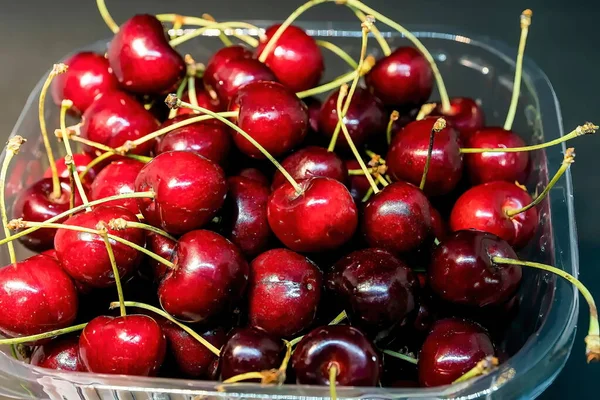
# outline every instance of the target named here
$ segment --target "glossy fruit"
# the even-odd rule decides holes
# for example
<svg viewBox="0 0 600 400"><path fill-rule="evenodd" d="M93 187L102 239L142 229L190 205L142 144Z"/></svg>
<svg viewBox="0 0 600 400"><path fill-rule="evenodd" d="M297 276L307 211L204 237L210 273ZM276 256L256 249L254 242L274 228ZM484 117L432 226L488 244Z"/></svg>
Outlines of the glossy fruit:
<svg viewBox="0 0 600 400"><path fill-rule="evenodd" d="M30 364L44 368L64 371L81 372L86 372L86 369L79 359L79 337L68 337L64 338L60 337L39 346L32 352Z"/></svg>
<svg viewBox="0 0 600 400"><path fill-rule="evenodd" d="M319 125L318 127L320 111L322 106L322 102L318 98L314 97L308 97L303 99L303 101L306 105L308 110L309 120L309 129L311 134L316 134L319 130Z"/></svg>
<svg viewBox="0 0 600 400"><path fill-rule="evenodd" d="M152 232L147 233L146 248L152 252L170 261L173 256L177 242L166 237ZM149 267L149 271L154 282L160 283L169 270L167 266L150 257L146 257L146 263Z"/></svg>
<svg viewBox="0 0 600 400"><path fill-rule="evenodd" d="M348 184L349 190L353 198L357 204L362 204L362 200L371 187L369 181L365 175L348 175ZM344 163L347 170L356 170L361 168L360 165L356 159L352 159L348 160L345 160Z"/></svg>
<svg viewBox="0 0 600 400"><path fill-rule="evenodd" d="M77 173L81 173L87 169L87 165L91 163L93 160L88 154L84 153L74 153L73 156L73 162L75 166ZM70 169L65 163L65 157L56 160L56 166L59 177L62 178L69 179L70 173ZM89 184L93 181L97 174L96 168L91 168L86 174L82 180L82 184ZM52 171L49 166L44 173L43 178L52 178Z"/></svg>
<svg viewBox="0 0 600 400"><path fill-rule="evenodd" d="M202 79L196 78L195 81L196 101L200 107L208 109L214 112L219 112L223 111L227 108L227 104L223 104L217 97L213 98L208 91L204 88L204 84ZM195 111L188 108L178 108L176 114L177 115L183 115L196 114ZM181 99L182 101L190 103L190 96L189 91L185 91Z"/></svg>
<svg viewBox="0 0 600 400"><path fill-rule="evenodd" d="M434 109L430 116L443 116L451 123L453 127L459 131L461 139L463 143L467 141L471 134L484 127L485 123L485 117L482 109L473 99L464 97L456 97L450 99L450 110L443 112L441 103Z"/></svg>
<svg viewBox="0 0 600 400"><path fill-rule="evenodd" d="M270 187L270 182L263 172L256 168L245 168L238 172L238 176L251 179L256 181L262 185L268 188Z"/></svg>
<svg viewBox="0 0 600 400"><path fill-rule="evenodd" d="M146 164L133 159L123 159L118 161L114 161L102 169L91 185L90 192L90 196L91 200L97 200L112 196L135 193L135 181L139 173ZM136 198L114 200L103 204L105 205L120 206L137 215L140 211Z"/></svg>

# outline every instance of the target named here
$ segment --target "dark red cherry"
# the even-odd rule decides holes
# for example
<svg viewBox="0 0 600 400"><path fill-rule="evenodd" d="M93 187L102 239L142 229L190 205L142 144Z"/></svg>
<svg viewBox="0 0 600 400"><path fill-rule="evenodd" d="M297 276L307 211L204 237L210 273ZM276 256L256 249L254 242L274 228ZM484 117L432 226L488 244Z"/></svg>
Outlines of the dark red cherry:
<svg viewBox="0 0 600 400"><path fill-rule="evenodd" d="M263 185L263 186L270 187L270 183L268 178L265 176L263 172L256 168L246 168L241 170L238 174L238 176L248 178L256 181Z"/></svg>
<svg viewBox="0 0 600 400"><path fill-rule="evenodd" d="M79 360L79 337L59 337L47 343L42 344L35 349L32 354L30 364L44 368L64 371L81 372L87 372L86 368Z"/></svg>
<svg viewBox="0 0 600 400"><path fill-rule="evenodd" d="M517 255L507 242L489 233L472 230L465 230L452 233L434 249L428 271L429 285L436 294L446 301L459 304L478 307L502 303L512 296L518 288L522 274L520 266L505 264L499 264L493 261L493 257L500 257L517 259Z"/></svg>
<svg viewBox="0 0 600 400"><path fill-rule="evenodd" d="M352 99L344 120L351 138L357 147L364 143L369 139L376 136L384 140L388 116L386 114L383 105L379 99L365 89L357 87ZM339 94L339 90L335 90L322 105L319 118L319 131L328 138L332 137L339 120L337 112L337 102ZM343 148L348 148L348 144L341 130L337 140L337 145Z"/></svg>
<svg viewBox="0 0 600 400"><path fill-rule="evenodd" d="M194 153L181 151L173 151L160 154L147 164L140 172L135 182L136 192L151 191L155 193L154 199L146 198L138 199L138 204L143 215L150 224L161 228L172 234L182 234L201 227L210 221L222 205L226 196L227 188L224 173L218 165L207 159Z"/></svg>
<svg viewBox="0 0 600 400"><path fill-rule="evenodd" d="M109 66L109 61L102 55L87 51L74 54L64 62L68 67L67 72L60 74L54 78L51 87L51 92L54 103L59 107L63 99L67 99L73 102L70 112L81 114L91 105L97 95L119 89L119 85L117 79L112 73Z"/></svg>
<svg viewBox="0 0 600 400"><path fill-rule="evenodd" d="M353 252L335 263L332 269L327 275L326 286L344 305L344 309L348 312L353 324L360 327L376 341L386 338L394 328L404 325L416 306L415 297L418 283L408 266L386 250L370 248Z"/></svg>
<svg viewBox="0 0 600 400"><path fill-rule="evenodd" d="M76 317L78 309L78 299L77 292L71 279L56 260L45 255L36 255L13 265L9 265L0 269L0 304L4 312L0 313L0 332L7 337L16 337L33 335L67 327L71 325Z"/></svg>
<svg viewBox="0 0 600 400"><path fill-rule="evenodd" d="M449 233L449 229L446 222L438 211L432 206L430 210L432 231L436 238L441 241L445 239Z"/></svg>
<svg viewBox="0 0 600 400"><path fill-rule="evenodd" d="M161 328L155 320L145 315L128 315L119 317L100 316L90 321L81 334L79 341L79 355L82 362L89 371L96 373L145 376L155 376L164 359L166 351L166 340Z"/></svg>
<svg viewBox="0 0 600 400"><path fill-rule="evenodd" d="M174 241L162 235L157 234L153 232L149 232L147 235L146 244L146 248L152 252L168 260L172 259L177 242ZM160 283L169 270L170 268L150 257L147 257L146 263L148 264L152 278L156 283Z"/></svg>
<svg viewBox="0 0 600 400"><path fill-rule="evenodd" d="M426 118L422 120L411 122L395 135L386 157L388 172L393 179L406 181L416 185L420 184L425 166L428 152L430 133L436 121L436 118ZM435 133L432 154L424 191L427 195L436 196L447 194L456 187L462 176L463 158L460 152L460 144L458 132L448 125L442 131Z"/></svg>
<svg viewBox="0 0 600 400"><path fill-rule="evenodd" d="M246 287L248 278L249 268L238 248L221 236L213 232L204 230L196 230L183 235L178 241L173 258L174 268L168 271L161 283L158 290L159 299L165 311L177 318L188 321L200 321L228 310L240 299Z"/></svg>
<svg viewBox="0 0 600 400"><path fill-rule="evenodd" d="M312 133L317 133L319 130L319 119L320 111L322 106L322 102L318 98L314 97L308 97L303 99L303 101L306 105L308 110L309 120L309 128Z"/></svg>
<svg viewBox="0 0 600 400"><path fill-rule="evenodd" d="M268 202L268 220L272 230L279 240L287 247L298 252L315 252L336 249L351 239L356 229L358 221L358 211L355 203L347 189L343 184L333 179L321 177L316 177L303 180L299 184L303 192L298 194L288 181L273 192Z"/></svg>
<svg viewBox="0 0 600 400"><path fill-rule="evenodd" d="M349 188L350 192L357 205L358 204L362 204L362 200L371 187L369 181L365 175L348 175ZM345 166L347 170L354 170L361 169L360 165L356 159L345 160Z"/></svg>
<svg viewBox="0 0 600 400"><path fill-rule="evenodd" d="M362 230L365 238L371 247L379 247L395 253L402 253L415 249L425 242L431 231L431 206L427 198L419 188L409 183L399 181L389 185L376 195L372 196L365 207L362 219Z"/></svg>
<svg viewBox="0 0 600 400"><path fill-rule="evenodd" d="M252 261L250 268L250 273L248 297L248 313L250 326L261 329L277 337L291 337L309 327L312 323L315 317L321 294L322 280L322 274L318 267L306 257L286 249L273 249L262 254Z"/></svg>
<svg viewBox="0 0 600 400"><path fill-rule="evenodd" d="M9 204L14 200L15 196L22 192L28 187L35 184L44 171L42 165L41 158L39 158L28 160L27 157L18 157L13 160L11 170L12 172L9 174L5 183L5 201Z"/></svg>
<svg viewBox="0 0 600 400"><path fill-rule="evenodd" d="M103 168L91 185L90 194L91 200L97 200L112 196L123 194L135 193L135 181L139 173L146 164L133 159L124 159L114 162ZM137 200L133 199L122 199L104 203L105 205L120 206L125 208L135 214L140 212Z"/></svg>
<svg viewBox="0 0 600 400"><path fill-rule="evenodd" d="M475 229L492 233L507 241L512 246L519 249L525 246L534 237L538 224L538 213L535 207L511 217L506 212L517 210L531 203L532 199L527 191L513 183L497 181L487 183L473 187L460 196L453 207L450 217L450 227L452 231Z"/></svg>
<svg viewBox="0 0 600 400"><path fill-rule="evenodd" d="M120 84L129 91L140 94L162 94L170 92L177 88L179 81L184 77L186 70L186 65L181 55L170 46L162 24L156 17L146 14L140 14L131 18L124 23L108 45L107 57L111 67Z"/></svg>
<svg viewBox="0 0 600 400"><path fill-rule="evenodd" d="M497 181L517 182L524 183L527 177L529 160L529 152L524 151L520 152L514 152L502 153L498 152L468 153L464 155L464 160L466 165L466 169L471 182L475 185L488 182ZM465 142L464 147L471 148L504 148L521 147L526 146L524 140L515 133L499 127L486 127L472 134Z"/></svg>
<svg viewBox="0 0 600 400"><path fill-rule="evenodd" d="M493 356L495 352L492 341L484 329L472 322L459 319L444 319L435 322L430 333L427 337L419 355L418 372L420 385L428 387L450 384L476 366L478 362L489 356Z"/></svg>
<svg viewBox="0 0 600 400"><path fill-rule="evenodd" d="M66 272L74 279L96 288L110 287L115 284L115 279L104 240L98 235L92 235L88 233L64 229L57 229L54 242L57 258ZM106 224L113 219L121 218L127 221L139 222L134 214L123 207L107 206L99 206L90 211L75 215L66 220L63 224L83 227L90 229L97 229L98 224L102 222ZM120 277L127 277L137 268L142 258L140 252L128 246L111 240L112 247ZM143 230L135 228L129 228L118 230L114 230L107 227L108 233L120 237L143 247L145 243L145 234Z"/></svg>
<svg viewBox="0 0 600 400"><path fill-rule="evenodd" d="M418 107L427 101L432 93L433 85L433 73L431 67L425 57L416 49L412 47L399 47L389 55L377 61L377 62L365 77L367 88L388 106L411 108Z"/></svg>
<svg viewBox="0 0 600 400"><path fill-rule="evenodd" d="M215 52L208 62L203 75L203 83L206 90L211 96L213 98L219 98L218 94L220 89L224 84L225 75L222 75L222 70L227 63L233 60L250 59L254 57L252 51L245 47L240 45L234 45L232 46L224 47ZM225 107L229 102L224 102Z"/></svg>
<svg viewBox="0 0 600 400"><path fill-rule="evenodd" d="M283 341L276 338L261 330L253 328L244 328L234 330L221 350L220 361L221 379L224 380L243 373L252 372L259 372L270 369L279 368L285 353L285 347Z"/></svg>
<svg viewBox="0 0 600 400"><path fill-rule="evenodd" d="M213 98L208 91L204 88L204 84L202 79L196 78L195 81L196 101L200 107L208 109L214 112L219 112L223 111L227 108L227 104L223 104L217 97ZM177 108L176 115L182 115L195 114L195 111L188 108ZM181 99L182 101L190 103L190 95L188 91L185 91Z"/></svg>
<svg viewBox="0 0 600 400"><path fill-rule="evenodd" d="M324 71L324 63L321 51L314 38L306 34L304 30L296 26L291 25L286 28L265 60L266 65L273 71L279 81L293 91L298 92L312 88L318 84ZM281 25L277 24L269 27L265 32L264 36L256 50L255 55L260 56L264 48L269 41Z"/></svg>
<svg viewBox="0 0 600 400"><path fill-rule="evenodd" d="M91 163L93 160L88 154L84 153L77 153L73 155L73 162L76 168L76 173L81 173L87 169L87 165ZM69 167L65 163L65 157L56 160L56 166L59 177L69 179L70 171ZM82 180L82 183L89 184L93 181L97 174L96 168L91 168L86 174ZM49 167L44 173L43 178L52 178L52 171Z"/></svg>
<svg viewBox="0 0 600 400"><path fill-rule="evenodd" d="M156 130L159 124L153 115L148 111L134 98L122 91L113 91L99 95L82 116L81 137L115 148L119 147L128 141L132 141L148 134ZM131 150L135 154L149 154L153 145L151 140ZM85 152L94 158L103 152L88 146L83 146Z"/></svg>
<svg viewBox="0 0 600 400"><path fill-rule="evenodd" d="M296 348L292 357L292 367L296 374L297 384L308 384L329 385L329 371L332 366L337 368L336 386L376 386L380 377L380 359L372 344L358 329L347 325L332 325L317 328L305 335Z"/></svg>
<svg viewBox="0 0 600 400"><path fill-rule="evenodd" d="M237 125L259 143L274 157L281 156L303 141L307 131L308 115L306 106L294 93L284 86L275 82L252 82L237 91L230 104L230 110L239 112L237 119ZM257 148L238 133L234 132L234 141L237 147L245 154L254 158L264 158L264 156Z"/></svg>
<svg viewBox="0 0 600 400"><path fill-rule="evenodd" d="M443 116L451 123L453 127L459 131L461 140L462 140L464 144L471 134L484 127L485 123L485 117L482 109L473 99L464 97L456 97L450 99L450 110L447 112L443 112L441 103L434 109L430 116Z"/></svg>

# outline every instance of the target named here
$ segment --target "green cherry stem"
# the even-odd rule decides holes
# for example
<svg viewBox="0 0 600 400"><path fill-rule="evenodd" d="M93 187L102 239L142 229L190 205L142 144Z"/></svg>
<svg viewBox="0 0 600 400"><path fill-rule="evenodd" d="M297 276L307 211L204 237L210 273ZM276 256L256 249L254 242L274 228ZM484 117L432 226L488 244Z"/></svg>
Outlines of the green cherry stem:
<svg viewBox="0 0 600 400"><path fill-rule="evenodd" d="M390 350L384 349L386 350L382 350L383 353L395 358L397 358L415 365L419 364L418 363L418 359L415 358L408 355Z"/></svg>
<svg viewBox="0 0 600 400"><path fill-rule="evenodd" d="M421 191L424 189L430 165L433 149L434 144L435 134L443 130L446 126L446 122L444 118L439 118L434 124L430 132L427 156L419 187Z"/></svg>
<svg viewBox="0 0 600 400"><path fill-rule="evenodd" d="M83 323L81 324L56 330L34 335L20 337L16 338L4 339L0 339L0 345L15 345L17 344L35 342L44 339L52 338L58 336L66 334L83 330L88 323Z"/></svg>
<svg viewBox="0 0 600 400"><path fill-rule="evenodd" d="M128 221L122 218L116 218L118 219L113 219L108 222L109 228L113 230L122 230L130 228L141 229L149 231L169 239L175 242L178 240L166 232L154 226L138 222Z"/></svg>
<svg viewBox="0 0 600 400"><path fill-rule="evenodd" d="M371 27L371 31L381 48L384 56L388 56L392 53L390 46L382 35L378 28L373 24ZM350 7L361 22L366 22L368 18L362 11L353 7Z"/></svg>
<svg viewBox="0 0 600 400"><path fill-rule="evenodd" d="M18 135L9 139L6 149L6 154L0 172L0 209L3 227L6 239L10 237L10 231L8 225L8 219L5 198L5 186L8 168L12 159L19 151L21 146L26 140ZM10 240L7 244L11 264L16 265L17 261L14 245Z"/></svg>
<svg viewBox="0 0 600 400"><path fill-rule="evenodd" d="M184 92L187 87L188 83L188 79L182 79L181 83L180 84L177 89L176 93L178 97L178 98L182 98ZM169 112L168 119L170 119L174 118L177 114L177 109L171 109Z"/></svg>
<svg viewBox="0 0 600 400"><path fill-rule="evenodd" d="M498 359L492 356L488 356L478 362L476 366L454 381L453 384L463 382L478 376L485 375L491 372L499 363Z"/></svg>
<svg viewBox="0 0 600 400"><path fill-rule="evenodd" d="M390 114L390 116L387 127L386 128L386 136L387 144L389 145L391 144L392 134L393 125L396 120L398 120L399 116L399 112L395 110Z"/></svg>
<svg viewBox="0 0 600 400"><path fill-rule="evenodd" d="M338 46L328 41L322 40L316 40L317 45L326 49L337 55L341 59L347 63L353 70L357 70L358 66L357 62L345 51Z"/></svg>
<svg viewBox="0 0 600 400"><path fill-rule="evenodd" d="M115 258L113 250L109 238L108 231L104 223L100 223L97 227L101 237L104 241L111 265L117 289L118 296L120 308L120 316L125 318L126 314L126 309L124 303L124 298L122 286L120 278L120 274L117 267Z"/></svg>
<svg viewBox="0 0 600 400"><path fill-rule="evenodd" d="M296 93L297 96L301 99L308 97L313 96L330 91L337 88L343 84L353 81L359 73L356 69L340 76L329 82L319 86Z"/></svg>
<svg viewBox="0 0 600 400"><path fill-rule="evenodd" d="M225 47L228 47L234 45L228 37L223 31L223 29L219 29L219 38ZM206 13L202 15L204 19L215 23L217 22L212 15Z"/></svg>
<svg viewBox="0 0 600 400"><path fill-rule="evenodd" d="M337 400L336 383L338 372L337 368L337 364L333 363L329 368L329 378L330 396L331 400Z"/></svg>
<svg viewBox="0 0 600 400"><path fill-rule="evenodd" d="M101 16L108 27L113 33L117 33L119 31L119 27L114 20L110 14L106 6L105 1L106 0L98 0L96 1L98 10Z"/></svg>
<svg viewBox="0 0 600 400"><path fill-rule="evenodd" d="M415 119L417 121L423 120L426 117L431 114L432 111L437 107L437 103L426 103L421 106L421 107Z"/></svg>
<svg viewBox="0 0 600 400"><path fill-rule="evenodd" d="M69 135L66 126L66 113L73 105L73 101L65 99L61 101L60 122L60 128L62 133L62 137L67 157L65 157L65 164L67 164L71 175L83 204L87 205L89 202L80 178L73 161L73 153L70 144Z"/></svg>

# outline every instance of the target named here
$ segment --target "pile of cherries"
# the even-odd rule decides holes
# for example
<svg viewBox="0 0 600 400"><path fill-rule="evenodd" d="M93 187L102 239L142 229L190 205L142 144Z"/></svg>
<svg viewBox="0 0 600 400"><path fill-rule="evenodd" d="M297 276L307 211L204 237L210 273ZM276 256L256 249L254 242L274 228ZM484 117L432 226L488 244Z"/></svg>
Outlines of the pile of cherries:
<svg viewBox="0 0 600 400"><path fill-rule="evenodd" d="M390 49L373 23L387 19L357 0L337 1L339 7L352 6L362 20L362 55L357 62L335 46L318 42L292 23L298 11L284 23L258 32L260 40L238 33L249 24L174 15L135 15L118 28L100 0L101 13L115 34L105 53L79 52L52 70L40 97L40 124L50 163L44 178L21 187L18 182L33 170L15 170L6 181L8 166L24 141L19 136L10 140L2 170L2 191L13 204L8 215L2 198L3 221L12 262L0 271L0 342L14 346L16 357L42 367L69 371L218 380L222 385L240 381L328 385L355 386L427 387L449 384L485 373L508 357L498 346L518 307L523 266L553 270L548 266L520 261L516 253L534 238L540 219L535 207L549 190L533 198L522 185L532 167L531 149L511 128L518 97L521 62L517 62L516 95L504 128L485 126L483 111L472 98L449 98L433 58L416 38L409 36L414 46ZM200 35L209 29L233 31L234 36L220 36L226 45L203 64L176 52L176 46L188 39L216 40ZM46 89L61 109L61 127L54 132L68 155L54 162L43 114ZM319 87L324 70L323 46L347 60L352 72ZM588 360L599 359L598 322L588 335ZM366 54L369 33L378 38L384 55L377 60ZM12 239L39 254L21 261L15 260ZM571 148L550 187L574 160ZM597 127L587 122L566 139L594 131ZM436 81L441 98L440 104L427 104ZM532 17L528 9L520 20L525 34ZM179 27L197 25L199 29L178 36ZM67 113L81 122L66 127ZM175 35L170 39L165 30L172 21Z"/></svg>

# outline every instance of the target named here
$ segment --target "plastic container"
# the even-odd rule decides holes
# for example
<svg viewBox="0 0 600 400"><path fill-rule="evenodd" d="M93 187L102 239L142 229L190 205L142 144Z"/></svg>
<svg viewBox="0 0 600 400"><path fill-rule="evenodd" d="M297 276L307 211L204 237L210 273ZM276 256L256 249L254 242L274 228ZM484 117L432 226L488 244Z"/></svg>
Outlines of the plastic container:
<svg viewBox="0 0 600 400"><path fill-rule="evenodd" d="M521 303L518 316L510 328L510 333L501 348L513 356L491 374L457 385L427 389L403 389L338 387L339 398L392 398L396 399L431 398L486 398L492 394L495 399L534 398L550 384L565 364L574 340L578 305L577 292L569 285L548 274L526 269L520 295ZM218 383L198 381L55 372L38 368L13 360L5 347L0 357L0 397L21 398L86 399L191 399L196 396L250 398L329 398L328 387L288 385L263 387L257 384L228 385L225 392L216 391ZM410 27L434 54L451 95L472 97L480 100L486 113L487 125L502 125L509 104L514 71L515 49L487 38L457 34L455 30L443 27ZM549 263L563 269L576 276L579 272L571 177L568 171L564 178L552 189L549 199L540 206L539 231L529 247L521 253L521 258ZM563 135L559 103L548 79L532 61L526 59L524 67L524 82L514 129L531 143L558 138ZM19 191L24 182L39 178L45 166L37 118L37 100L43 78L31 94L12 132L30 139L15 160L8 193ZM357 57L360 33L357 24L315 24L301 24L312 35L334 42ZM534 167L528 183L531 192L544 186L562 161L564 147L558 146L532 153ZM191 53L197 61L205 61L220 44L216 38L197 38L179 50ZM324 49L328 79L347 71L348 67ZM48 127L58 127L58 107L48 106ZM390 39L392 47L409 44L399 34L383 33ZM85 47L103 53L107 40ZM381 54L375 40L370 40L370 50L375 55ZM2 249L0 256L1 265L8 265L7 251ZM27 257L27 252L19 248L19 259ZM272 24L264 21L257 24L262 27Z"/></svg>

